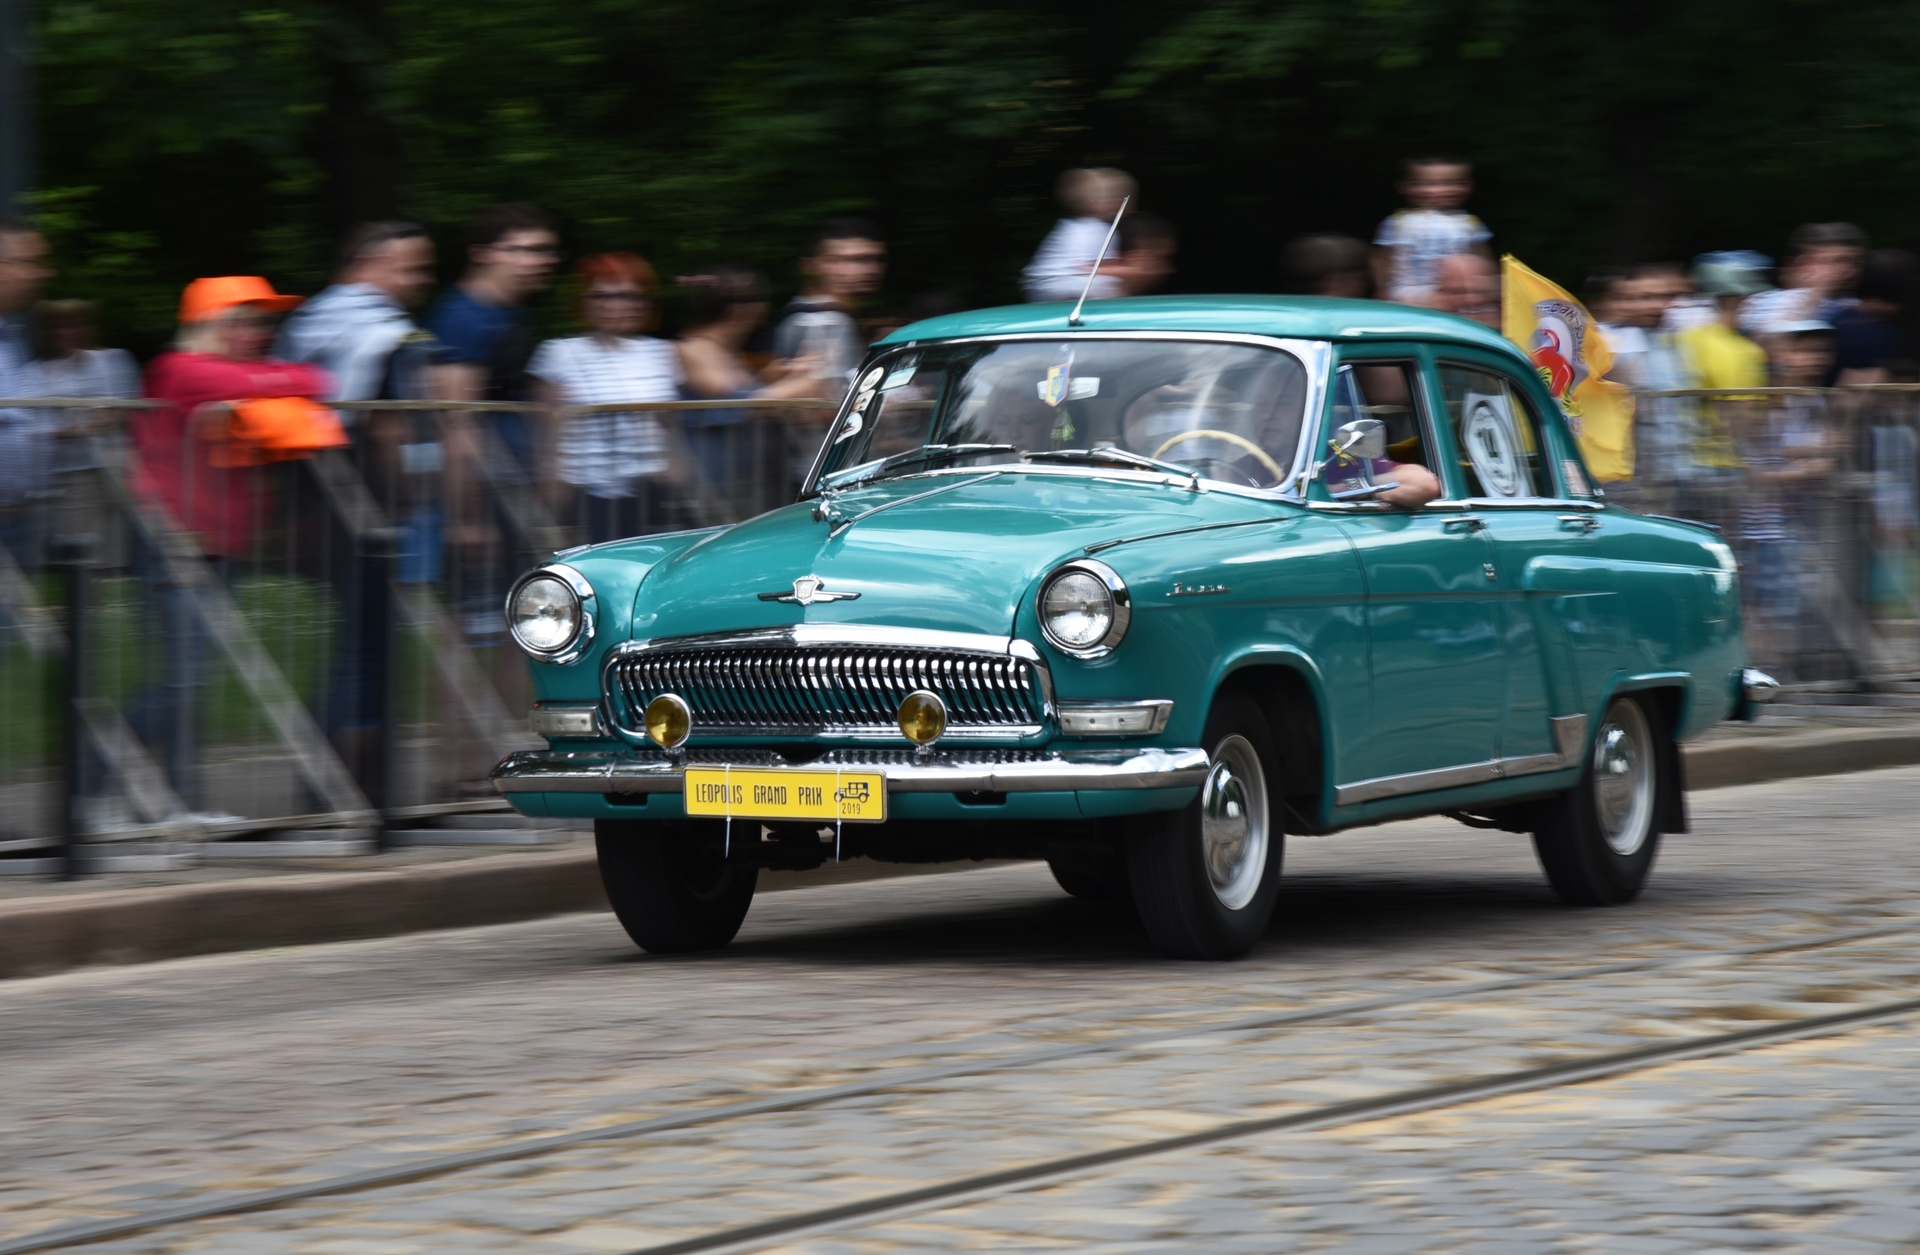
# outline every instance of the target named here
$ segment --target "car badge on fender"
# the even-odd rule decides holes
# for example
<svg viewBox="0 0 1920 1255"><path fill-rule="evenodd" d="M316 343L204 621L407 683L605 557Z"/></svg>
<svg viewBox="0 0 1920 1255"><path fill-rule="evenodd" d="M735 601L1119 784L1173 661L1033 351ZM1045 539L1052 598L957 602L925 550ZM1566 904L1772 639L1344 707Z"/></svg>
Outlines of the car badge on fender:
<svg viewBox="0 0 1920 1255"><path fill-rule="evenodd" d="M766 592L758 594L759 600L797 604L801 606L807 606L818 603L857 599L862 595L858 592L826 591L822 580L812 575L805 575L794 580L791 592Z"/></svg>

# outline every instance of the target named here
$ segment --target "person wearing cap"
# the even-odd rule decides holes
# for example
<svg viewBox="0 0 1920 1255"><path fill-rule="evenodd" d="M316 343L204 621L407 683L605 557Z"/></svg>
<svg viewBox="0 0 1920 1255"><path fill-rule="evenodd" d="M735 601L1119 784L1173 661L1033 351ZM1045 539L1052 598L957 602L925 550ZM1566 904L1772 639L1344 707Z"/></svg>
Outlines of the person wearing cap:
<svg viewBox="0 0 1920 1255"><path fill-rule="evenodd" d="M245 468L346 443L337 419L317 402L332 386L328 375L316 367L267 359L277 317L300 304L301 297L277 294L265 279L253 275L196 279L183 292L175 347L155 358L146 372L146 397L167 402L164 408L135 412L128 429L139 463L142 485L190 531L198 533L208 557L227 557L246 552L254 535L256 495Z"/></svg>
<svg viewBox="0 0 1920 1255"><path fill-rule="evenodd" d="M1741 332L1738 324L1744 300L1769 288L1765 278L1766 258L1743 252L1707 253L1696 260L1691 276L1697 289L1715 299L1719 315L1714 321L1679 332L1675 339L1692 379L1692 386L1702 388L1760 387L1767 383L1767 358L1761 346Z"/></svg>
<svg viewBox="0 0 1920 1255"><path fill-rule="evenodd" d="M1706 389L1759 388L1768 384L1768 362L1764 349L1739 331L1738 322L1744 299L1768 288L1765 275L1769 259L1748 251L1709 253L1697 258L1690 275L1695 286L1714 301L1718 313L1715 320L1677 332L1673 339L1690 387ZM1725 525L1730 496L1737 493L1742 464L1733 433L1741 418L1740 407L1754 404L1757 398L1729 397L1703 400L1695 421L1687 489L1690 498L1681 507L1689 516Z"/></svg>

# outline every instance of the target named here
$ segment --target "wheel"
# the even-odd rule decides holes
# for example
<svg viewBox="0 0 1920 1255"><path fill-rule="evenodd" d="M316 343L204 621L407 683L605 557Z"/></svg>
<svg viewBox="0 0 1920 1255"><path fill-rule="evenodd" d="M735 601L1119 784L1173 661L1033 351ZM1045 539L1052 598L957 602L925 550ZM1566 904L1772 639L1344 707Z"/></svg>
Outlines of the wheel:
<svg viewBox="0 0 1920 1255"><path fill-rule="evenodd" d="M1613 905L1630 901L1639 894L1654 862L1659 843L1659 806L1662 764L1668 762L1667 732L1658 712L1629 696L1612 701L1598 730L1587 769L1578 785L1542 806L1534 834L1535 849L1549 881L1563 902L1579 905Z"/></svg>
<svg viewBox="0 0 1920 1255"><path fill-rule="evenodd" d="M757 868L728 864L723 857L721 825L710 821L640 822L599 820L594 826L601 879L615 914L634 943L652 953L676 953L722 948L736 936L751 903L757 879Z"/></svg>
<svg viewBox="0 0 1920 1255"><path fill-rule="evenodd" d="M1254 702L1235 693L1217 698L1203 737L1212 765L1196 799L1180 811L1138 817L1126 841L1129 877L1139 915L1157 949L1173 957L1219 960L1244 955L1265 932L1277 896L1284 837L1275 817L1280 789L1279 765L1268 725Z"/></svg>
<svg viewBox="0 0 1920 1255"><path fill-rule="evenodd" d="M1129 898L1131 892L1123 844L1118 849L1094 848L1049 858L1048 863L1056 883L1070 895L1085 900L1103 902L1121 902Z"/></svg>

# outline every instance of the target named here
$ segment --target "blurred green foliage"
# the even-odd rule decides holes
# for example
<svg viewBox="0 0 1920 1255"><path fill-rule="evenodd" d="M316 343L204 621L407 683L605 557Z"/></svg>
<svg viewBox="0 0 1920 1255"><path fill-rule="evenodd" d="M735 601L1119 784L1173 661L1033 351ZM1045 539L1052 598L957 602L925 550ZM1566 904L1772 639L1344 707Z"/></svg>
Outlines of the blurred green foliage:
<svg viewBox="0 0 1920 1255"><path fill-rule="evenodd" d="M103 299L116 337L150 350L167 334L177 287L196 274L258 271L299 292L324 283L331 237L357 214L404 211L434 227L452 271L464 215L488 200L531 199L563 216L571 248L637 248L669 275L725 259L756 263L790 286L793 253L808 223L827 213L866 212L885 224L895 248L888 300L941 290L973 303L1013 299L1016 272L1053 216L1051 181L1068 164L1122 164L1142 179L1145 206L1181 226L1180 289L1272 290L1282 242L1307 229L1366 234L1392 208L1398 159L1437 149L1472 157L1481 184L1473 204L1504 246L1571 284L1606 262L1747 246L1773 253L1798 221L1850 218L1888 244L1920 240L1920 0L1629 0L1583 6L1483 0L1198 0L1179 7L1128 0L990 0L967 6L915 0L820 0L801 6L758 0L467 0L40 0L42 213L57 239L64 292Z"/></svg>

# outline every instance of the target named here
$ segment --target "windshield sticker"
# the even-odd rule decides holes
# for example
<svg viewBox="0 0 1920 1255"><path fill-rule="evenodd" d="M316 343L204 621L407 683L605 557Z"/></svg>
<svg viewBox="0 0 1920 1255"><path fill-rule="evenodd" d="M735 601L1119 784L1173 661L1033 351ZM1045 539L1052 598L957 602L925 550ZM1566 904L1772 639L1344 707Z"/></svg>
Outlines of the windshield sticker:
<svg viewBox="0 0 1920 1255"><path fill-rule="evenodd" d="M1504 396L1468 393L1462 402L1465 415L1461 430L1461 441L1484 490L1491 497L1512 498L1527 495L1525 478L1522 472L1511 415Z"/></svg>
<svg viewBox="0 0 1920 1255"><path fill-rule="evenodd" d="M1057 407L1069 398L1071 385L1071 363L1062 363L1049 368L1045 379L1037 384L1039 399L1050 406Z"/></svg>
<svg viewBox="0 0 1920 1255"><path fill-rule="evenodd" d="M1048 368L1045 378L1038 385L1038 398L1050 407L1058 407L1069 399L1071 393L1073 354L1069 348L1059 362Z"/></svg>
<svg viewBox="0 0 1920 1255"><path fill-rule="evenodd" d="M883 392L893 390L906 385L912 380L917 370L917 358L908 358L887 374L879 390Z"/></svg>
<svg viewBox="0 0 1920 1255"><path fill-rule="evenodd" d="M835 444L842 442L861 431L864 425L864 417L861 410L857 409L848 415L841 431L834 439Z"/></svg>

